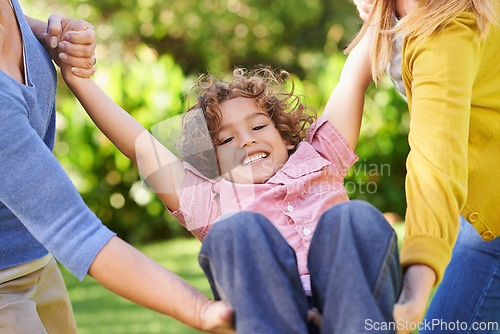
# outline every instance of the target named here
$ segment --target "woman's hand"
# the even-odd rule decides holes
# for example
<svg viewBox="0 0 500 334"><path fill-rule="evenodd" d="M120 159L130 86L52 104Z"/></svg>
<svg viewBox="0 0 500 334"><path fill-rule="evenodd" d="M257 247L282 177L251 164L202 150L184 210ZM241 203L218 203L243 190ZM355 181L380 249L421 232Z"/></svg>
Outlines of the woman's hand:
<svg viewBox="0 0 500 334"><path fill-rule="evenodd" d="M205 332L217 334L237 334L233 326L234 315L232 310L222 301L211 301L203 310L201 316L201 330Z"/></svg>
<svg viewBox="0 0 500 334"><path fill-rule="evenodd" d="M84 78L90 78L95 72L94 66L96 62L96 58L94 54L96 46L94 28L91 24L83 20L68 18L64 18L58 14L54 14L49 17L46 31L42 33L42 38L53 59L63 72L71 71L75 75Z"/></svg>
<svg viewBox="0 0 500 334"><path fill-rule="evenodd" d="M432 289L435 283L436 277L434 270L425 265L411 265L405 272L402 291L398 301L395 305L393 313L397 329L397 334L407 334L416 329L418 325L422 320L425 314L429 297Z"/></svg>

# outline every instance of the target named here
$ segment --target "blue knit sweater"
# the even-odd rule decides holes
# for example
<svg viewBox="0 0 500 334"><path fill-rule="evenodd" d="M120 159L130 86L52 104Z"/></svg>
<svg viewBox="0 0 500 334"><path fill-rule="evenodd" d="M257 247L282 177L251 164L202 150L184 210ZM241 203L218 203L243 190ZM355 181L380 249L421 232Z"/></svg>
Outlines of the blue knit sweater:
<svg viewBox="0 0 500 334"><path fill-rule="evenodd" d="M83 279L96 255L113 234L100 221L87 207L52 152L55 134L55 96L57 84L56 72L48 55L32 33L17 0L12 0L23 38L26 63L27 83L23 85L0 70L0 269L6 268L43 257L49 252L78 278Z"/></svg>

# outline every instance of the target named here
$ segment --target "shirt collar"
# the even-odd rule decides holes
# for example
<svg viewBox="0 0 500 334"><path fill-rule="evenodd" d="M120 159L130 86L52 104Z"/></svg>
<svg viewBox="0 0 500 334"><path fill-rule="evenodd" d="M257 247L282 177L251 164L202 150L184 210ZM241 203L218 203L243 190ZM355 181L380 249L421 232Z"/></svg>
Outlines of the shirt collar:
<svg viewBox="0 0 500 334"><path fill-rule="evenodd" d="M317 151L307 142L300 142L296 151L291 155L283 167L272 177L266 182L271 183L283 183L283 179L294 178L298 178L307 174L321 170L324 167L331 164L331 162L321 157Z"/></svg>

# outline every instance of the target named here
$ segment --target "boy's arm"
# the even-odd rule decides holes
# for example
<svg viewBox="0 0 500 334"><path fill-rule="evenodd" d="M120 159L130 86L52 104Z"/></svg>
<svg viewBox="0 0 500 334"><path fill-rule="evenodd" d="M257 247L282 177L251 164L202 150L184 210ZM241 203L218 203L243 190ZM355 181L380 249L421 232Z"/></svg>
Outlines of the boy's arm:
<svg viewBox="0 0 500 334"><path fill-rule="evenodd" d="M334 89L324 110L322 116L330 121L344 137L351 148L354 149L358 141L364 103L365 92L371 81L370 58L369 60L370 53L372 32L370 28L363 38L350 53L346 61L342 70L339 82Z"/></svg>
<svg viewBox="0 0 500 334"><path fill-rule="evenodd" d="M62 68L63 76L68 86L73 92L94 122L105 135L114 143L117 148L137 165L141 174L146 178L155 172L156 184L149 184L165 205L171 210L176 211L179 205L177 190L181 188L185 173L181 163L177 157L161 144L136 120L113 101L90 79L85 79L74 76L68 66L64 65Z"/></svg>

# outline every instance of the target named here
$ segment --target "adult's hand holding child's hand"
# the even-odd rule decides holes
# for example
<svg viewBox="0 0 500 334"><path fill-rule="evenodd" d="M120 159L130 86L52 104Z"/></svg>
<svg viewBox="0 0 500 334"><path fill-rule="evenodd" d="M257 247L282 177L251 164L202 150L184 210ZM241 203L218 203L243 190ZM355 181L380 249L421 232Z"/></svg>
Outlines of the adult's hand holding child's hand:
<svg viewBox="0 0 500 334"><path fill-rule="evenodd" d="M75 75L84 78L90 78L95 72L94 66L96 61L94 53L96 45L95 42L95 34L92 25L84 20L68 18L64 18L57 14L52 14L48 20L47 31L42 34L43 39L51 54L52 58L61 69L64 75L69 73L66 71L71 71Z"/></svg>
<svg viewBox="0 0 500 334"><path fill-rule="evenodd" d="M237 334L233 326L234 313L224 302L220 301L215 301L210 303L205 307L200 316L201 318L201 330L209 333L220 334Z"/></svg>
<svg viewBox="0 0 500 334"><path fill-rule="evenodd" d="M436 275L433 269L425 265L416 264L408 267L404 276L403 288L398 301L395 305L393 313L397 328L397 334L409 334L417 328L419 322L421 322L425 314L428 300L434 284L436 280Z"/></svg>

